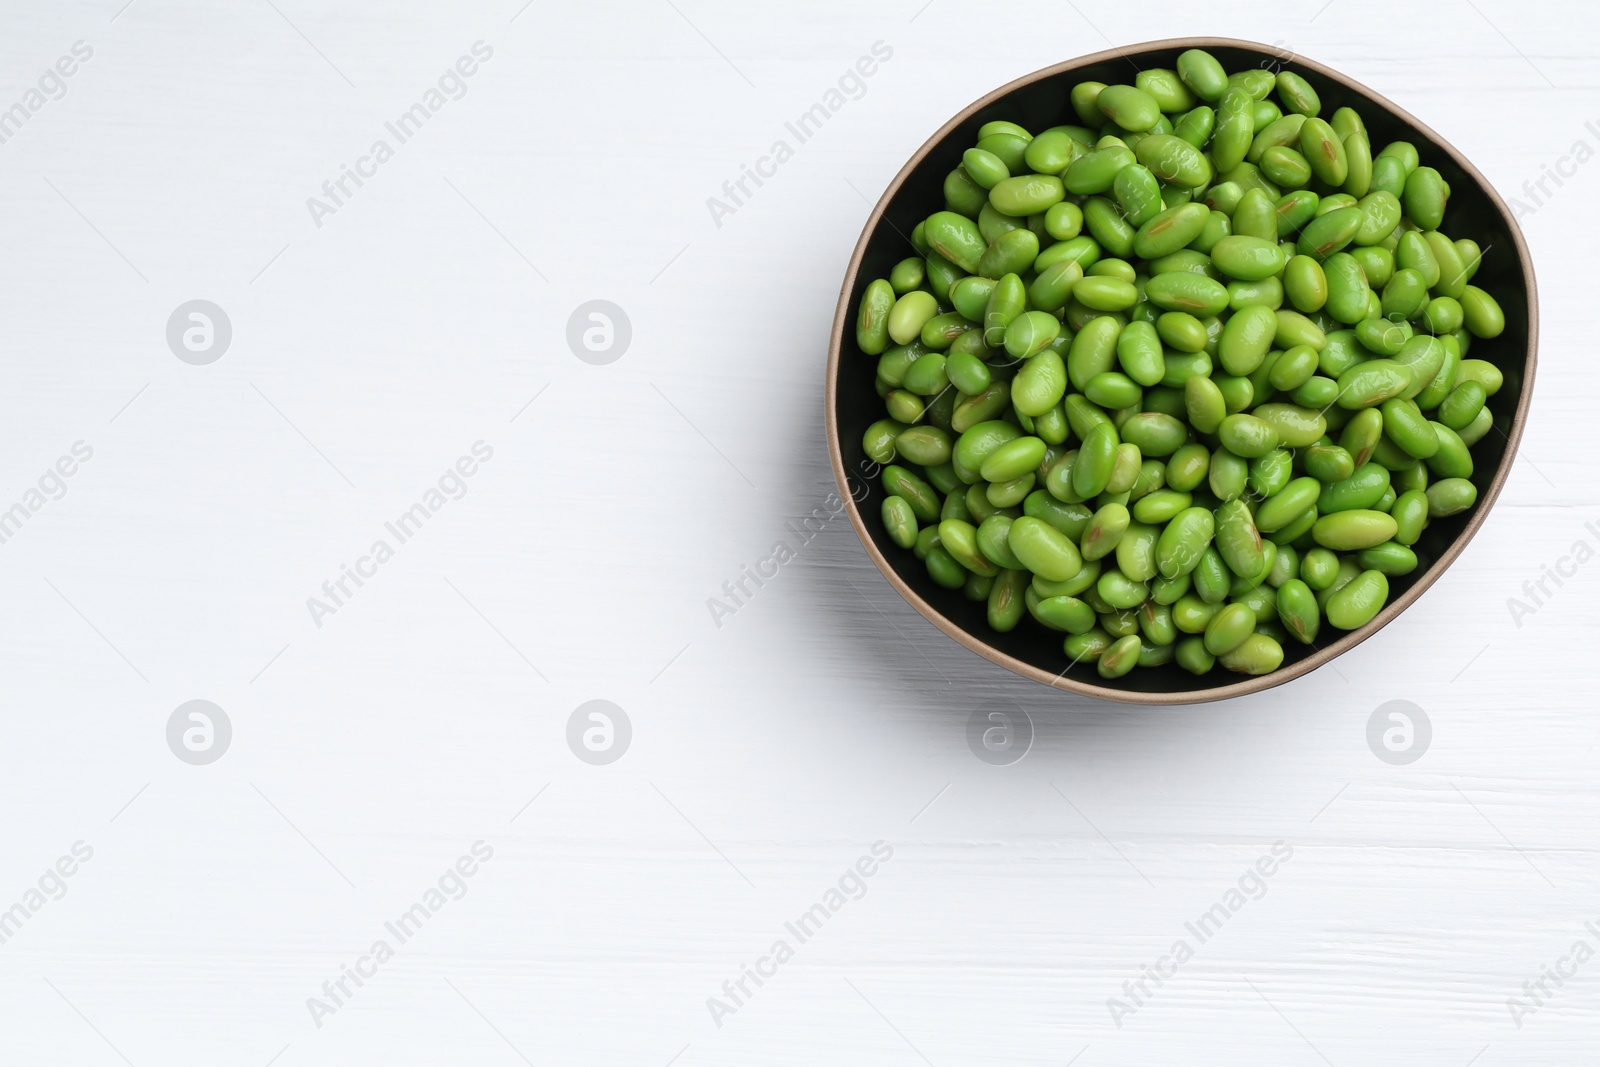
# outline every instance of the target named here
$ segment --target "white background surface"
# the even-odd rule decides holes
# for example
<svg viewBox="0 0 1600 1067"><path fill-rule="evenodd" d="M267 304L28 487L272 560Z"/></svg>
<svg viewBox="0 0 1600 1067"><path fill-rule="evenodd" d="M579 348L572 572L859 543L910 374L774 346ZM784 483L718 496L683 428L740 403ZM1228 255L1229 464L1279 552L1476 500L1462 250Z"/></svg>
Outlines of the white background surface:
<svg viewBox="0 0 1600 1067"><path fill-rule="evenodd" d="M41 5L9 0L0 34L0 108L81 39L95 55L0 151L5 360L0 361L0 509L81 439L94 456L0 551L0 909L17 902L80 839L94 855L0 950L0 1063L33 1065L632 1064L1591 1064L1600 1041L1600 962L1588 963L1518 1028L1505 1002L1600 923L1594 697L1598 565L1589 564L1518 627L1505 604L1600 519L1594 445L1596 176L1588 166L1524 223L1540 274L1543 343L1532 425L1496 512L1448 576L1378 638L1307 679L1248 700L1163 711L1104 706L1015 679L942 638L883 583L841 518L719 629L705 602L832 492L821 433L821 373L837 284L869 206L908 155L951 114L998 83L1110 43L1205 32L1274 42L1345 70L1434 125L1510 196L1583 139L1598 149L1597 32L1581 4L1126 4L1042 5L652 2L599 5L143 0ZM495 452L454 500L319 629L304 604L480 439ZM455 99L319 229L305 204L480 39L495 52ZM719 228L704 204L881 39L894 55L795 158ZM738 1012L715 1026L706 1004L879 839L894 858ZM479 839L494 859L320 1029L306 1005ZM1115 1026L1106 1005L1280 839L1294 858L1138 1012ZM195 297L219 303L233 322L232 347L209 367L180 363L163 339L172 309ZM967 749L968 716L993 699L1028 709L1038 737L1020 764L992 768ZM198 768L175 759L163 731L178 704L199 697L226 709L235 737L221 761ZM1366 719L1391 698L1423 706L1435 733L1422 761L1393 768L1367 750ZM580 763L564 741L569 714L596 697L627 710L632 747L610 767ZM608 367L581 363L563 339L572 309L598 297L627 310L632 346Z"/></svg>

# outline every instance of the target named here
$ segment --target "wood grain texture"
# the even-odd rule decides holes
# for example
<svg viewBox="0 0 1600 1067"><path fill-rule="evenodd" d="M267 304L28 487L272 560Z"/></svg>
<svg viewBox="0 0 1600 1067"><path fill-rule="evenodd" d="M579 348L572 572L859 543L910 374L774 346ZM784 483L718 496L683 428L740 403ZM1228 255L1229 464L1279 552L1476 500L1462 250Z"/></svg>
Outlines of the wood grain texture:
<svg viewBox="0 0 1600 1067"><path fill-rule="evenodd" d="M1600 926L1594 695L1598 564L1585 562L1532 614L1515 621L1505 604L1600 525L1592 367L1595 168L1580 164L1522 220L1540 275L1542 360L1522 453L1492 518L1449 573L1377 639L1289 687L1198 708L1127 709L1051 691L1003 672L942 637L888 588L841 519L805 540L793 530L833 492L821 432L821 372L835 293L868 206L924 137L969 101L1019 74L1108 45L1198 32L1280 42L1385 92L1451 140L1511 197L1595 134L1598 37L1577 5L1485 2L1446 11L1378 3L984 7L955 0L782 9L698 0L610 7L256 4L120 0L8 10L0 46L0 111L81 39L95 55L0 148L7 356L0 362L0 511L81 440L94 454L1 548L0 919L80 839L94 854L0 946L0 1063L11 1064L908 1064L1590 1064L1600 1035L1600 962L1586 962L1517 1027L1506 1002ZM305 205L481 39L494 56L318 228ZM305 605L481 440L494 456L318 628ZM719 226L706 206L879 40L894 50L858 93ZM481 839L494 855L319 1028L306 1007ZM881 840L894 855L719 1028L706 1007ZM235 336L223 359L199 368L173 358L163 332L173 308L197 297L226 308ZM224 707L235 736L218 763L189 767L167 749L168 716L196 697ZM1367 718L1392 698L1425 708L1434 740L1420 762L1390 767L1367 749ZM573 709L601 697L626 709L632 747L609 767L580 763L565 740ZM591 367L567 348L568 316L592 298L625 308L633 341L616 363ZM993 703L1027 711L1036 737L1020 763L990 767L967 748L968 719ZM1188 930L1279 842L1292 852L1203 945ZM794 557L718 626L705 603L783 540ZM1194 954L1118 1027L1106 1003L1187 936Z"/></svg>

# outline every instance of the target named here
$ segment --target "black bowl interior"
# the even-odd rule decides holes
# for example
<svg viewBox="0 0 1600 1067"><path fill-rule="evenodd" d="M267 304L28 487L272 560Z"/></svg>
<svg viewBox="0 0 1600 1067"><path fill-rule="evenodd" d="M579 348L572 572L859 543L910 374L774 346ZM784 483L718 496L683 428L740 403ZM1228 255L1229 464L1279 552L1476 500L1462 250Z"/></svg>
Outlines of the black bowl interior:
<svg viewBox="0 0 1600 1067"><path fill-rule="evenodd" d="M1416 546L1420 567L1410 575L1391 580L1391 603L1431 575L1441 557L1479 510L1489 505L1484 489L1505 458L1510 426L1522 396L1529 330L1529 301L1517 248L1504 216L1477 179L1462 168L1448 149L1371 97L1295 62L1281 63L1275 50L1216 45L1206 47L1230 72L1260 65L1292 70L1306 78L1322 98L1324 118L1341 105L1360 112L1371 137L1374 154L1393 140L1414 142L1424 164L1438 168L1452 189L1442 230L1455 239L1470 237L1487 251L1473 283L1496 297L1505 312L1506 327L1500 338L1472 343L1469 356L1494 362L1504 372L1505 386L1488 402L1496 425L1472 450L1480 501L1467 512L1431 523ZM1131 84L1137 67L1174 67L1182 47L1163 47L1086 65L1033 82L978 110L935 146L907 178L872 233L849 296L850 324L866 284L887 274L896 262L916 253L907 236L922 219L943 208L942 183L985 122L1006 118L1032 130L1079 122L1067 101L1070 87L1083 80ZM876 358L863 354L855 344L853 328L846 327L839 364L836 415L843 461L871 538L902 580L949 620L987 645L1054 675L1068 666L1059 635L1026 618L1011 634L997 634L987 626L984 607L934 583L914 555L890 542L878 518L883 491L860 444L866 427L885 414L874 387ZM1071 675L1096 686L1155 694L1211 689L1239 682L1242 676L1217 669L1200 678L1170 664L1109 681L1080 666ZM1284 669L1313 653L1315 648L1287 642ZM1326 628L1317 648L1345 638L1342 632Z"/></svg>

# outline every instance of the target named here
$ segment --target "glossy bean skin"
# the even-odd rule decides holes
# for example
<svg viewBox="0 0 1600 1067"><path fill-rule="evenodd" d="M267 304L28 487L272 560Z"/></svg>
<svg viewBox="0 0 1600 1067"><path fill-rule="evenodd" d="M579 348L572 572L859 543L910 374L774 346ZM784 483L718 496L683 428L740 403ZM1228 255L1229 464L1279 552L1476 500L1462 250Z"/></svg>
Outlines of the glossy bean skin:
<svg viewBox="0 0 1600 1067"><path fill-rule="evenodd" d="M1457 514L1472 507L1477 498L1477 487L1467 479L1457 477L1444 479L1429 485L1425 493L1428 503L1428 518L1442 518Z"/></svg>
<svg viewBox="0 0 1600 1067"><path fill-rule="evenodd" d="M1320 546L1338 551L1354 551L1375 546L1394 538L1398 525L1390 515L1370 509L1352 509L1320 517L1312 529L1313 538Z"/></svg>
<svg viewBox="0 0 1600 1067"><path fill-rule="evenodd" d="M1207 625L1204 634L1205 649L1214 656L1221 656L1239 647L1255 630L1257 619L1250 607L1241 603L1232 603L1221 609Z"/></svg>
<svg viewBox="0 0 1600 1067"><path fill-rule="evenodd" d="M909 549L914 545L918 531L917 516L909 501L899 496L886 496L881 507L882 522L891 540L902 549Z"/></svg>
<svg viewBox="0 0 1600 1067"><path fill-rule="evenodd" d="M1327 601L1325 611L1329 624L1343 630L1357 629L1371 621L1387 602L1389 589L1387 577L1378 570L1365 570L1330 596Z"/></svg>
<svg viewBox="0 0 1600 1067"><path fill-rule="evenodd" d="M1226 669L1251 675L1267 674L1277 669L1283 662L1283 649L1277 641L1263 633L1252 633L1236 648L1217 658Z"/></svg>
<svg viewBox="0 0 1600 1067"><path fill-rule="evenodd" d="M1042 520L1027 515L1013 520L1008 537L1008 546L1017 559L1032 573L1051 581L1062 581L1072 578L1081 570L1083 561L1077 546L1065 535Z"/></svg>
<svg viewBox="0 0 1600 1067"><path fill-rule="evenodd" d="M1235 576L1249 577L1261 573L1265 566L1265 553L1260 535L1249 510L1242 501L1232 500L1222 505L1215 513L1215 546L1222 559Z"/></svg>

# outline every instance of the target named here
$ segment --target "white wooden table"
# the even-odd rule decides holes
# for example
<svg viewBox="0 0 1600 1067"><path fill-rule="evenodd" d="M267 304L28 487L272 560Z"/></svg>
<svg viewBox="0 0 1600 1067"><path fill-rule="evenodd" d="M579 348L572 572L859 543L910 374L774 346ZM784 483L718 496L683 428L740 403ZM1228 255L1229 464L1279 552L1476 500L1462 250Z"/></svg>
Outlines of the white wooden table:
<svg viewBox="0 0 1600 1067"><path fill-rule="evenodd" d="M997 5L946 0L777 6L693 0L598 5L102 0L7 7L0 36L5 360L0 361L0 515L21 504L0 546L0 819L0 1063L24 1065L643 1064L1590 1064L1600 1043L1595 682L1600 491L1596 474L1595 265L1600 36L1578 3ZM1007 675L937 634L881 581L843 520L802 524L832 493L820 429L821 368L838 279L869 206L909 153L952 112L1013 76L1114 43L1198 32L1255 38L1340 67L1425 118L1512 195L1557 165L1570 175L1523 220L1540 272L1544 341L1533 421L1499 507L1463 558L1402 620L1328 669L1252 700L1143 711L1071 698ZM1391 766L1368 749L1367 720L1391 699L1423 708L1433 735L1421 760ZM994 705L1027 711L1035 738L1021 762L991 766L968 749L968 719ZM568 319L593 299L621 308L632 335L597 354L568 346ZM612 701L610 756L591 765L569 748L569 719L592 700ZM706 605L782 541L794 557L720 619ZM1525 618L1507 608L1548 565L1571 573ZM837 102L802 142L785 124Z"/></svg>

